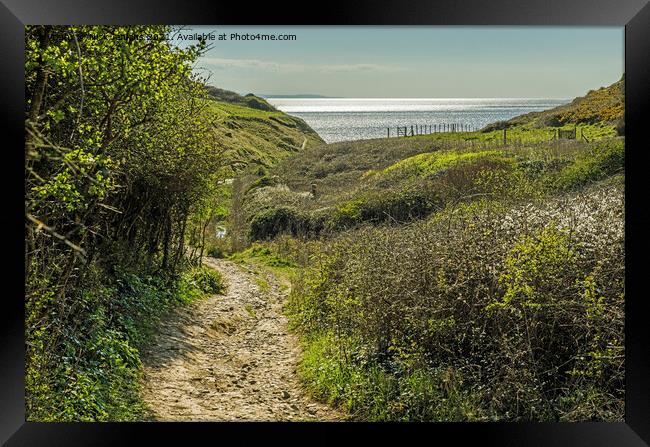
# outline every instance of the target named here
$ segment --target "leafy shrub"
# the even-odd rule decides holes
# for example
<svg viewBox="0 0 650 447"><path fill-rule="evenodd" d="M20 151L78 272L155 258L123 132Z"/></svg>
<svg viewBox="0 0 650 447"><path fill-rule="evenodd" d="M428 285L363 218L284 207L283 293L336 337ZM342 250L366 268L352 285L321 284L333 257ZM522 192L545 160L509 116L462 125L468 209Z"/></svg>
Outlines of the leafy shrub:
<svg viewBox="0 0 650 447"><path fill-rule="evenodd" d="M111 285L80 291L74 302L74 318L68 321L55 318L55 330L49 330L37 317L39 313L35 306L42 306L54 297L48 293L38 302L31 302L27 307L27 338L29 354L26 369L26 402L29 421L127 421L147 419L150 413L139 398L141 378L140 348L146 345L163 317L173 306L200 298L207 293L220 293L224 287L220 275L213 270L201 267L183 273L177 280L121 272Z"/></svg>
<svg viewBox="0 0 650 447"><path fill-rule="evenodd" d="M223 248L215 245L208 248L207 252L206 252L208 256L216 258L223 258L227 255L226 254Z"/></svg>
<svg viewBox="0 0 650 447"><path fill-rule="evenodd" d="M371 191L362 196L348 201L336 207L327 224L327 228L334 230L351 228L363 223L404 223L425 217L442 208L449 203L472 198L497 191L501 196L508 191L512 191L511 195L523 195L526 189L522 179L511 174L515 164L512 159L480 152L463 154L421 154L383 171L387 173L396 173L415 172L426 175L387 190Z"/></svg>
<svg viewBox="0 0 650 447"><path fill-rule="evenodd" d="M605 178L623 170L625 161L625 150L624 141L620 140L611 140L594 144L591 147L591 152L578 158L571 164L560 171L555 180L555 187L562 190L566 190L584 185L590 182L594 182Z"/></svg>
<svg viewBox="0 0 650 447"><path fill-rule="evenodd" d="M319 336L310 342L303 361L300 366L300 373L312 386L313 393L331 404L337 404L345 408L353 417L375 421L429 421L433 420L454 421L483 420L482 416L476 413L474 401L478 399L478 391L459 391L459 385L463 381L452 369L438 368L414 369L405 371L400 375L394 375L377 365L340 361L348 355L354 356L355 352L346 352L341 350L342 341L330 333Z"/></svg>
<svg viewBox="0 0 650 447"><path fill-rule="evenodd" d="M225 284L222 275L217 271L211 268L204 266L198 266L189 270L182 275L180 283L183 289L197 290L205 294L216 294L224 292L225 288Z"/></svg>
<svg viewBox="0 0 650 447"><path fill-rule="evenodd" d="M376 193L370 194L363 198L355 199L338 207L326 225L328 229L339 230L353 227L365 222L376 224L385 222L392 223L401 223L425 216L429 214L440 205L440 201L436 199L436 192L423 185L417 185L420 187L412 187L380 194Z"/></svg>
<svg viewBox="0 0 650 447"><path fill-rule="evenodd" d="M338 206L334 214L330 219L329 224L330 227L340 229L353 227L363 221L363 217L362 208L365 203L364 199L358 198Z"/></svg>
<svg viewBox="0 0 650 447"><path fill-rule="evenodd" d="M288 308L293 327L303 334L307 352L299 372L314 394L348 409L361 420L622 420L624 403L623 322L624 293L623 194L619 186L609 185L550 200L542 205L525 204L508 209L491 201L468 203L442 211L427 220L400 227L364 227L339 235L333 242L323 244L293 288Z"/></svg>
<svg viewBox="0 0 650 447"><path fill-rule="evenodd" d="M297 210L287 207L280 207L269 209L254 216L250 225L250 238L253 240L268 239L280 234L287 233L295 236L302 233L306 228L306 222L304 217Z"/></svg>

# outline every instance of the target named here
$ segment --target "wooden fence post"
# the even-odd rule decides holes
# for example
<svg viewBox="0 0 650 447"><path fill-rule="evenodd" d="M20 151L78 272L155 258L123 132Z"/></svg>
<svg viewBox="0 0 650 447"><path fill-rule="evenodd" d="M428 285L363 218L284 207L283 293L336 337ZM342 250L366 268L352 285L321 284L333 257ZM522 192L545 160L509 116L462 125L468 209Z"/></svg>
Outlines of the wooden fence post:
<svg viewBox="0 0 650 447"><path fill-rule="evenodd" d="M504 146L507 145L507 133L506 133L507 131L505 127L503 130L503 138Z"/></svg>

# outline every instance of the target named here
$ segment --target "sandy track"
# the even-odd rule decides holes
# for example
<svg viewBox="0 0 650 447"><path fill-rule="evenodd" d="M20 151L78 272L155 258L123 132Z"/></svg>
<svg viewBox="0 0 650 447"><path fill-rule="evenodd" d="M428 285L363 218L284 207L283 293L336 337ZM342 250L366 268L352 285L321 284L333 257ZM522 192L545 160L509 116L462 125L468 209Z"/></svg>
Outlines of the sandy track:
<svg viewBox="0 0 650 447"><path fill-rule="evenodd" d="M282 313L282 306L288 291L272 275L227 261L209 258L205 263L223 273L228 285L227 295L215 295L192 305L177 309L164 322L150 350L144 352L144 377L143 398L153 411L155 420L168 421L260 421L341 420L339 414L326 406L311 400L301 388L296 375L296 367L300 352L296 337L287 331L287 319Z"/></svg>

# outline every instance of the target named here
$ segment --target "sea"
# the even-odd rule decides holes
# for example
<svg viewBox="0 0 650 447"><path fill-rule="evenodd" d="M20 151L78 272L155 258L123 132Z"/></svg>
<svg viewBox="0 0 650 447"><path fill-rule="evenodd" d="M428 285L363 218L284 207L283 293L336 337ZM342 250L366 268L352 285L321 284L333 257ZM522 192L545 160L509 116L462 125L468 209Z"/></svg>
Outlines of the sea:
<svg viewBox="0 0 650 447"><path fill-rule="evenodd" d="M511 118L525 113L544 110L568 103L570 99L504 98L377 98L274 98L267 99L270 103L283 112L303 119L328 143L365 139L386 138L390 127L390 137L396 136L397 128L406 126L409 133L411 126L429 129L451 124L461 125L465 128L479 129L490 123Z"/></svg>

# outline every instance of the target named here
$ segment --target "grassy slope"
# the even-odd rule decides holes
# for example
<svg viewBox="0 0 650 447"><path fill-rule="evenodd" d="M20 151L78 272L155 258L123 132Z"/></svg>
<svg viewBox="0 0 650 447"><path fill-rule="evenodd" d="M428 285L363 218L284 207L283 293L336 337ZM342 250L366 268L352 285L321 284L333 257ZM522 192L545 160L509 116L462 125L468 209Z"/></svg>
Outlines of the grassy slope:
<svg viewBox="0 0 650 447"><path fill-rule="evenodd" d="M225 156L229 158L229 170L231 175L248 167L262 166L267 167L272 166L282 159L303 149L314 147L323 143L322 139L302 120L274 109L266 110L255 108L236 99L231 102L211 99L207 103L211 114L214 116L215 134L215 141L224 148ZM257 101L264 101L263 99L254 97Z"/></svg>
<svg viewBox="0 0 650 447"><path fill-rule="evenodd" d="M209 87L206 105L213 118L215 143L221 147L226 160L222 178L235 181L225 181L219 188L215 200L216 212L213 220L207 228L206 253L212 256L221 256L234 248L239 249L241 245L233 241L241 239L237 235L241 226L237 216L233 217L233 210L241 205L240 179L254 179L281 161L301 151L313 149L324 144L320 136L301 119L286 114L276 109L262 98L250 94L242 96L230 91ZM228 239L214 237L217 227L225 227L230 235Z"/></svg>

